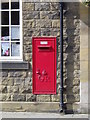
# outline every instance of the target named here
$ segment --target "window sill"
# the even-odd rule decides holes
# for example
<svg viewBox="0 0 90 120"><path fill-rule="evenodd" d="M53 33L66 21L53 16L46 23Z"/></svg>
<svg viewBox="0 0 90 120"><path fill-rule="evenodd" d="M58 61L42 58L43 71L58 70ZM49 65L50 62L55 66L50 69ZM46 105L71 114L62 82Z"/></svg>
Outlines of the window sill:
<svg viewBox="0 0 90 120"><path fill-rule="evenodd" d="M21 69L25 70L29 69L30 65L30 63L26 61L22 61L24 62L0 62L0 69L4 70L3 69L5 70L10 69L10 70L12 69L16 70L14 69L19 70L17 69L23 70Z"/></svg>

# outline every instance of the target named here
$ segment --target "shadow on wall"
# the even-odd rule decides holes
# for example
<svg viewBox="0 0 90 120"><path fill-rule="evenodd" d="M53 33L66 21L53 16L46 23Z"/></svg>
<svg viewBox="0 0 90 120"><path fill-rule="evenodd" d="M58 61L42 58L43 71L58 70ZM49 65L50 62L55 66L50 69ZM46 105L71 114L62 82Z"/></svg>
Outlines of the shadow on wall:
<svg viewBox="0 0 90 120"><path fill-rule="evenodd" d="M79 102L80 101L79 92L80 75L80 46L80 18L79 7L79 3L70 3L70 2L64 5L64 51L63 49L64 55L64 72L63 70L64 74L64 86L65 84L64 94L66 94L66 108L68 113L73 113L73 105L75 102Z"/></svg>

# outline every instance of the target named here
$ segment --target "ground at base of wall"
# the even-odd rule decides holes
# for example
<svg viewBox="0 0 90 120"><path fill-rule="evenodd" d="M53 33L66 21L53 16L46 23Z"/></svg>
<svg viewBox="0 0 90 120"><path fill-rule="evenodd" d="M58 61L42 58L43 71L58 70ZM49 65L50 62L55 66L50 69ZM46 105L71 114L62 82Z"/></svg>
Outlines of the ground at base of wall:
<svg viewBox="0 0 90 120"><path fill-rule="evenodd" d="M86 118L89 118L88 114L74 114L64 115L53 113L38 113L32 112L34 113L30 112L2 112L4 113L0 113L0 116L2 116L2 118L66 118L66 119L67 120L67 118L78 118L82 118L82 120L89 120Z"/></svg>

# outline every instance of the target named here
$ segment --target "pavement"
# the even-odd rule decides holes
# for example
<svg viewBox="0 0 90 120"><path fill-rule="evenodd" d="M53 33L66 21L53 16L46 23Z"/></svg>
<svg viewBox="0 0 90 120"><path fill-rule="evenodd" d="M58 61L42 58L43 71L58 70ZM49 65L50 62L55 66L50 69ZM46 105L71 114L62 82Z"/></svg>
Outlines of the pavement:
<svg viewBox="0 0 90 120"><path fill-rule="evenodd" d="M11 119L16 118L54 118L52 119L56 120L56 118L61 118L59 119L64 118L66 118L64 119L69 118L68 120L71 118L79 118L77 119L82 118L81 120L87 120L85 119L89 117L88 114L67 114L65 115L57 113L42 113L28 112L0 112L0 118L13 118Z"/></svg>

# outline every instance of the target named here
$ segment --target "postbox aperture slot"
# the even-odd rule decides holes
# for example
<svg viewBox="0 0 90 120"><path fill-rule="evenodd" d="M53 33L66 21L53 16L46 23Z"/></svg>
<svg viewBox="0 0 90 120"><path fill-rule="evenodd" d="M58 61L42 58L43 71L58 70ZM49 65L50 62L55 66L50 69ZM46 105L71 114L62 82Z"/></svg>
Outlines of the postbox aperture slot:
<svg viewBox="0 0 90 120"><path fill-rule="evenodd" d="M39 51L45 51L46 49L46 51L51 49L51 46L38 46Z"/></svg>

